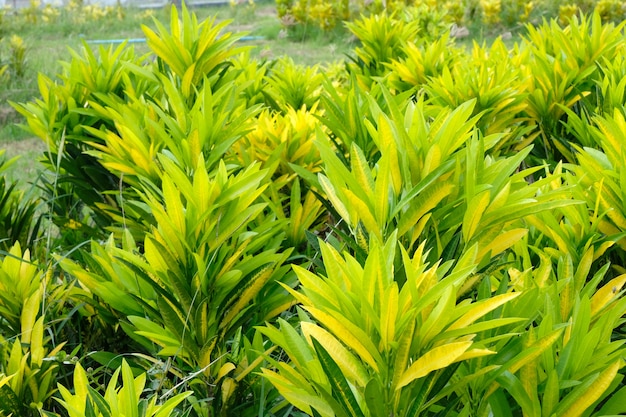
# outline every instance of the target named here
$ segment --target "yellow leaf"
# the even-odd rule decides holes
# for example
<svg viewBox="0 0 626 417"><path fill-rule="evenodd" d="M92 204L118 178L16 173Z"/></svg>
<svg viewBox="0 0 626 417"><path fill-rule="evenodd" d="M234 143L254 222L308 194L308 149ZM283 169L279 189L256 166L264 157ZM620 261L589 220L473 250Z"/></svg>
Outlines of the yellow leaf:
<svg viewBox="0 0 626 417"><path fill-rule="evenodd" d="M353 143L351 148L350 161L352 169L352 173L356 179L361 188L370 199L373 197L374 189L374 182L370 168L362 151Z"/></svg>
<svg viewBox="0 0 626 417"><path fill-rule="evenodd" d="M218 383L221 379L232 371L236 369L235 365L231 362L227 362L219 369L218 373L214 382Z"/></svg>
<svg viewBox="0 0 626 417"><path fill-rule="evenodd" d="M396 327L395 327L398 313L399 301L398 302L399 295L398 284L394 283L389 287L388 287L384 295L381 299L380 328L381 342L384 350L387 351L390 342L395 340Z"/></svg>
<svg viewBox="0 0 626 417"><path fill-rule="evenodd" d="M560 296L560 312L562 321L567 321L571 311L572 307L572 303L573 293L572 284L571 280L567 280L564 286L561 291Z"/></svg>
<svg viewBox="0 0 626 417"><path fill-rule="evenodd" d="M0 387L7 384L9 380L15 376L14 374L12 375L7 375L9 376L2 375L2 377L0 379Z"/></svg>
<svg viewBox="0 0 626 417"><path fill-rule="evenodd" d="M439 144L435 143L428 151L425 160L421 175L423 179L436 168L440 165L441 161L441 149Z"/></svg>
<svg viewBox="0 0 626 417"><path fill-rule="evenodd" d="M394 363L394 371L392 381L392 390L395 391L402 376L405 369L407 369L411 347L414 337L416 325L416 320L412 319L402 333L399 335L398 346L396 350L396 355Z"/></svg>
<svg viewBox="0 0 626 417"><path fill-rule="evenodd" d="M436 370L444 368L457 361L460 356L467 351L472 344L471 340L470 341L459 342L447 344L442 346L436 347L427 352L416 361L406 370L398 383L396 389L399 389L407 385L416 379L421 378Z"/></svg>
<svg viewBox="0 0 626 417"><path fill-rule="evenodd" d="M221 389L222 404L227 404L229 399L230 399L231 395L236 392L237 385L236 381L232 378L228 377L222 382Z"/></svg>
<svg viewBox="0 0 626 417"><path fill-rule="evenodd" d="M382 230L381 225L379 225L368 204L360 199L359 197L350 190L346 189L344 191L347 201L352 208L355 215L350 217L350 221L354 222L349 224L354 228L357 227L359 219L362 222L369 234L373 234L380 239L382 239Z"/></svg>
<svg viewBox="0 0 626 417"><path fill-rule="evenodd" d="M523 352L520 357L508 365L507 371L508 371L514 374L525 365L534 361L560 337L563 332L563 328L560 328L545 336L529 347ZM500 385L495 381L487 390L484 395L484 398L489 397Z"/></svg>
<svg viewBox="0 0 626 417"><path fill-rule="evenodd" d="M41 293L41 289L38 289L25 300L22 311L20 321L22 332L20 339L23 344L30 344L31 340L31 333L34 327L39 311L39 307L42 298Z"/></svg>
<svg viewBox="0 0 626 417"><path fill-rule="evenodd" d="M379 367L371 352L367 349L363 343L365 340L361 341L358 337L343 324L327 313L323 311L310 306L304 307L308 311L321 323L345 344L356 352L360 357L364 361L373 369L377 372L379 372Z"/></svg>
<svg viewBox="0 0 626 417"><path fill-rule="evenodd" d="M524 228L516 228L501 234L496 238L480 249L477 258L482 259L486 255L490 253L490 256L493 257L501 253L515 244L527 234L528 229Z"/></svg>
<svg viewBox="0 0 626 417"><path fill-rule="evenodd" d="M389 159L389 167L393 189L395 194L395 196L399 196L402 190L403 181L402 176L398 159L398 153L397 146L393 140L384 151L384 156L387 156Z"/></svg>
<svg viewBox="0 0 626 417"><path fill-rule="evenodd" d="M451 330L460 329L468 326L481 317L522 294L518 292L513 293L508 293L495 296L483 301L475 303L472 309L471 309L451 325L447 330Z"/></svg>
<svg viewBox="0 0 626 417"><path fill-rule="evenodd" d="M520 381L526 392L531 399L537 398L537 361L530 361L522 366L520 369ZM536 341L536 333L535 328L531 326L527 333L527 337L523 340L523 349L530 348ZM526 413L524 413L524 417L528 417Z"/></svg>
<svg viewBox="0 0 626 417"><path fill-rule="evenodd" d="M582 257L580 261L577 269L574 276L574 284L576 289L581 289L584 285L589 274L590 269L593 262L594 251L594 247L590 246L585 252Z"/></svg>
<svg viewBox="0 0 626 417"><path fill-rule="evenodd" d="M596 314L612 300L616 298L624 285L626 284L626 273L611 280L594 294L591 299L591 315L592 317Z"/></svg>
<svg viewBox="0 0 626 417"><path fill-rule="evenodd" d="M31 364L35 364L39 367L41 367L44 358L45 352L43 344L44 340L44 317L40 317L36 322L33 327L30 344L31 360Z"/></svg>
<svg viewBox="0 0 626 417"><path fill-rule="evenodd" d="M408 232L413 227L417 224L421 217L437 206L440 202L450 194L454 188L453 183L442 183L440 182L435 184L420 194L412 201L409 209L404 213L401 216L398 223L398 236L402 236Z"/></svg>
<svg viewBox="0 0 626 417"><path fill-rule="evenodd" d="M279 346L273 345L260 355L259 355L244 369L237 372L237 376L235 378L235 382L240 382L248 375L258 367L272 352L278 348Z"/></svg>
<svg viewBox="0 0 626 417"><path fill-rule="evenodd" d="M598 376L594 383L587 388L584 393L582 393L576 401L562 413L558 416L569 417L579 417L592 405L596 402L609 387L622 365L622 359L618 359L600 374Z"/></svg>
<svg viewBox="0 0 626 417"><path fill-rule="evenodd" d="M465 243L469 242L478 227L483 214L489 203L490 199L490 190L485 190L480 193L472 197L468 204L466 212L463 219L462 232L463 238Z"/></svg>
<svg viewBox="0 0 626 417"><path fill-rule="evenodd" d="M320 184L339 215L349 224L352 224L349 212L341 200L338 196L334 187L330 181L325 175L319 174L318 177Z"/></svg>
<svg viewBox="0 0 626 417"><path fill-rule="evenodd" d="M351 353L329 332L315 324L310 322L301 322L301 328L302 332L310 345L313 346L312 338L316 339L332 357L339 367L344 375L352 382L355 382L359 386L364 388L368 381L368 375L363 366L352 353Z"/></svg>
<svg viewBox="0 0 626 417"><path fill-rule="evenodd" d="M389 157L383 156L380 160L376 179L374 195L371 197L374 201L374 213L376 217L377 223L383 229L388 219L389 210L390 192L392 189L391 183L390 162Z"/></svg>
<svg viewBox="0 0 626 417"><path fill-rule="evenodd" d="M191 97L191 90L193 86L193 80L195 73L196 62L194 62L186 71L182 79L182 83L181 87L183 95L188 98Z"/></svg>
<svg viewBox="0 0 626 417"><path fill-rule="evenodd" d="M259 292L271 277L274 271L274 267L267 266L255 275L252 279L249 285L241 294L236 302L226 313L224 317L221 321L219 327L222 328L232 325L232 322L242 310Z"/></svg>
<svg viewBox="0 0 626 417"><path fill-rule="evenodd" d="M168 176L163 176L163 195L168 217L170 218L173 225L176 229L178 236L186 236L186 226L184 210L180 195L178 188Z"/></svg>
<svg viewBox="0 0 626 417"><path fill-rule="evenodd" d="M606 214L616 227L617 226L621 231L626 230L626 219L617 207L621 207L621 205L608 202L606 198L602 195L600 195L600 199L603 209L606 210Z"/></svg>
<svg viewBox="0 0 626 417"><path fill-rule="evenodd" d="M470 349L465 352L457 358L454 362L458 362L475 358L480 357L496 354L497 352L487 349Z"/></svg>

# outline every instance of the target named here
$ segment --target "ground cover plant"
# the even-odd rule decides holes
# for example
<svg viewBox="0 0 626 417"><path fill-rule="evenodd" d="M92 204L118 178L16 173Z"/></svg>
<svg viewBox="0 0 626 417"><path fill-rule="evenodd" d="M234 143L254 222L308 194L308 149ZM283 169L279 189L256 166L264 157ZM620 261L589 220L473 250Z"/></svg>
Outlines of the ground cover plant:
<svg viewBox="0 0 626 417"><path fill-rule="evenodd" d="M348 61L308 66L287 57L274 60L254 54L221 20L200 18L184 6L142 28L146 46L125 43L94 48L85 43L74 49L57 74L37 76L38 98L11 103L25 121L25 128L45 144L37 194L4 177L0 189L0 414L19 416L341 416L608 416L625 414L626 227L623 145L626 133L623 23L612 23L599 4L596 12L536 22L510 48L502 41L459 45L443 23L425 26L412 9L363 15L345 26L358 41ZM497 2L474 3L494 25L504 8Z"/></svg>

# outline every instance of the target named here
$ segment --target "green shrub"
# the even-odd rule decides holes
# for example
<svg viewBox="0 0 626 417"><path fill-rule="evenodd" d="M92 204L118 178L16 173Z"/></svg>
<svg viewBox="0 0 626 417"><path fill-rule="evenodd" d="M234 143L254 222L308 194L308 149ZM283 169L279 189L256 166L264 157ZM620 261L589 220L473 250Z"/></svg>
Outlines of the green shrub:
<svg viewBox="0 0 626 417"><path fill-rule="evenodd" d="M600 14L571 20L566 28L553 21L531 27L523 42L508 49L502 40L465 49L455 46L448 34L429 43L444 27L435 17L445 6L426 1L412 5L430 12L417 19L402 3L390 4L395 14L370 15L347 24L360 40L354 61L342 67L299 67L287 58L272 62L256 60L213 20L201 22L185 8L172 9L170 27L145 28L149 53L140 57L128 46L75 53L57 81L40 76L41 100L17 106L34 132L50 145L42 185L50 216L42 259L56 259L64 272L42 275L17 245L1 265L14 271L1 279L2 337L6 339L0 364L0 388L12 402L1 412L106 415L126 400L127 410L157 414L156 402L174 398L160 410L192 416L498 415L586 416L623 414L623 397L625 215L623 211L624 74L622 25L603 24ZM482 4L493 8L494 30L503 29L505 14L524 6L520 3ZM81 365L59 372L64 361L58 338L81 359ZM32 240L30 229L13 240ZM20 196L8 185L9 202ZM14 209L0 212L12 219Z"/></svg>

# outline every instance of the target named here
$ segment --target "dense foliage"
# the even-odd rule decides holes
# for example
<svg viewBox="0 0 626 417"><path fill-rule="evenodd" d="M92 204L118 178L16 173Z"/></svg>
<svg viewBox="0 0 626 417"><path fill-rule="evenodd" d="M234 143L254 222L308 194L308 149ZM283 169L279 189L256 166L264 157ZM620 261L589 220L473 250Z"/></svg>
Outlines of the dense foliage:
<svg viewBox="0 0 626 417"><path fill-rule="evenodd" d="M460 48L447 33L432 39L421 36L417 21L385 13L362 18L347 25L360 42L346 66L301 68L290 60L256 61L219 22L201 21L184 8L172 8L170 26L144 27L150 53L139 56L130 45L75 51L57 79L39 76L40 99L14 106L26 118L30 131L46 142L41 200L25 201L13 185L0 187L2 235L5 250L0 265L0 413L7 415L90 416L227 416L606 416L626 413L624 376L626 211L625 206L626 64L623 26L604 22L599 14L530 26L521 42L508 49L503 42Z"/></svg>

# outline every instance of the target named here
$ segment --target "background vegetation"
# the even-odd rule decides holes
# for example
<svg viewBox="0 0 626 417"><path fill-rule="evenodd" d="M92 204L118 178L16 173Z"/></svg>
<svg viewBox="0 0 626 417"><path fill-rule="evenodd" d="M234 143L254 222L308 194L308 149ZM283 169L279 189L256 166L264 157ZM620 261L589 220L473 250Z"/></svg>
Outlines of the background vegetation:
<svg viewBox="0 0 626 417"><path fill-rule="evenodd" d="M624 375L626 213L624 183L626 57L620 2L561 5L483 1L462 3L369 4L300 2L276 4L282 22L269 24L257 52L220 19L171 8L151 20L142 13L72 4L65 9L38 8L3 12L3 91L29 135L40 138L41 173L36 178L10 177L15 160L3 159L0 199L0 414L19 416L387 416L612 416L626 413ZM96 46L77 41L62 64L37 74L27 47L38 31L73 30L102 21L102 38L111 33L106 27L140 25L141 32L123 32L122 36L145 37L145 42ZM303 52L330 40L349 51L345 61L309 64L293 56L271 57L278 45L298 39ZM256 15L253 3L226 10L240 24ZM459 41L461 28L468 28L478 42ZM482 36L506 35L515 38L482 43ZM33 26L32 39L12 32Z"/></svg>

